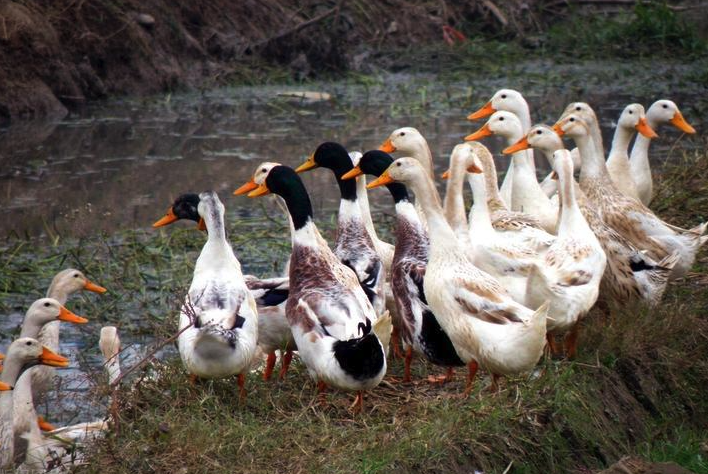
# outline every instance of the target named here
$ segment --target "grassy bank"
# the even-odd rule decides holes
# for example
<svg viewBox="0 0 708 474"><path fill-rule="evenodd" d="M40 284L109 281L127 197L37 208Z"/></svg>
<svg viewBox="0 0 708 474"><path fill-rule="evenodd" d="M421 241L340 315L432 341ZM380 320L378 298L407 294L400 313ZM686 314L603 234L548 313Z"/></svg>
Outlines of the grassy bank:
<svg viewBox="0 0 708 474"><path fill-rule="evenodd" d="M708 472L706 456L701 447L708 424L708 401L704 395L708 380L708 299L706 274L708 261L702 252L692 274L671 286L658 310L636 308L607 320L593 311L582 330L580 356L574 361L543 360L533 375L505 381L499 394L486 393L489 380L483 375L470 399L461 399L465 377L459 372L455 381L442 387L429 385L421 379L437 370L417 360L414 367L415 384L401 384L402 361L392 361L385 382L366 396L364 414L350 414L351 395L330 391L326 406L318 405L315 388L301 363L295 362L285 381L263 382L256 372L247 378L248 397L242 404L238 399L235 378L189 385L179 360L152 361L147 371L137 371L119 391L114 431L88 451L88 464L77 471L126 473L145 472L185 473L274 472L484 472L489 473L514 472L587 472L607 466L628 453L657 461L672 460L697 473ZM174 332L180 295L191 279L192 266L204 237L190 226L159 231L135 231L79 242L54 237L54 245L13 244L5 249L0 280L4 310L12 309L27 294L46 282L57 268L74 265L110 288L109 298L78 300L74 309L104 322L119 323L122 332L149 332L162 339ZM706 219L708 170L700 165L708 157L702 153L688 152L664 167L659 179L657 199L653 206L674 223L687 226ZM277 270L287 252L286 226L281 222L265 222L263 216L246 219L230 215L230 238L248 270L263 274ZM107 393L99 378L94 383L105 404Z"/></svg>

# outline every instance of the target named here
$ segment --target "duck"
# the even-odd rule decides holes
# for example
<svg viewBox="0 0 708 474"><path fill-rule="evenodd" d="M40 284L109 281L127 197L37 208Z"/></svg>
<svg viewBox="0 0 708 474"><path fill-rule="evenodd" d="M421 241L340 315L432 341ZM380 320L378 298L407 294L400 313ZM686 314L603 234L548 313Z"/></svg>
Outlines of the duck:
<svg viewBox="0 0 708 474"><path fill-rule="evenodd" d="M444 202L454 200L458 202L443 209L449 224L452 218L447 212L452 211L458 214L452 221L463 223L459 227L453 228L460 242L467 247L472 261L477 267L493 276L501 283L515 301L521 304L525 302L528 272L532 260L536 260L549 244L539 245L535 239L531 241L524 239L521 233L495 230L490 219L486 189L485 170L479 157L487 154L487 162L494 162L491 154L485 146L477 142L470 142L456 147L451 156L449 169L443 174L443 178L449 180ZM474 203L470 212L469 226L463 205L462 190L466 176L472 191ZM481 172L467 173L468 168L478 166Z"/></svg>
<svg viewBox="0 0 708 474"><path fill-rule="evenodd" d="M678 259L678 254L668 256L660 262L656 262L603 222L600 216L588 201L583 191L575 182L575 193L579 208L606 254L607 263L600 286L600 299L615 306L630 308L638 303L651 307L658 305L667 286L672 269ZM531 147L540 150L550 161L556 151L563 149L563 142L559 135L549 126L539 124L533 126L525 137L514 145L504 150L505 154L514 153L518 148ZM555 352L555 348L550 348Z"/></svg>
<svg viewBox="0 0 708 474"><path fill-rule="evenodd" d="M535 176L535 172L529 165L528 152L523 150L511 156L514 161L514 176L512 182L512 191L511 210L520 211L530 214L538 219L543 229L550 233L554 233L557 221L558 211L541 188ZM493 113L487 122L477 131L465 137L465 141L474 141L489 136L497 134L505 137L509 145L513 144L522 138L524 134L521 123L515 114L505 111L498 111Z"/></svg>
<svg viewBox="0 0 708 474"><path fill-rule="evenodd" d="M13 431L15 435L15 445L14 449L16 460L23 460L27 453L27 443L22 437L25 433L29 433L34 429L38 429L38 417L35 409L32 384L34 380L32 369L27 376L20 378L15 387L18 394L22 394L22 398L16 397L14 404L13 425ZM35 301L29 306L22 323L20 337L37 339L43 328L49 323L62 321L77 324L86 324L88 320L73 313L53 298L42 298Z"/></svg>
<svg viewBox="0 0 708 474"><path fill-rule="evenodd" d="M276 351L281 349L285 351L281 361L280 380L284 379L296 349L285 314L285 303L288 293L289 282L287 277L278 277L262 279L252 275L244 275L243 279L257 305L258 316L258 345L267 354L266 365L262 375L264 380L271 380L277 358ZM162 227L182 219L197 222L199 228L205 231L204 221L200 216L197 209L200 201L199 195L194 193L183 193L177 197L164 216L153 224L154 228ZM258 186L252 180L235 193L244 194ZM263 163L258 169L277 165L272 163Z"/></svg>
<svg viewBox="0 0 708 474"><path fill-rule="evenodd" d="M15 340L11 343L5 355L3 370L0 374L0 390L0 429L0 467L9 471L15 468L13 419L14 415L14 402L21 404L26 398L31 397L31 391L26 390L7 390L14 388L22 377L31 378L28 369L37 365L47 365L53 367L67 367L69 363L68 359L55 353L35 339L22 337ZM26 388L28 385L20 384Z"/></svg>
<svg viewBox="0 0 708 474"><path fill-rule="evenodd" d="M648 206L653 196L653 182L648 153L651 139L640 134L635 140L629 159L630 169L639 199L644 205ZM661 99L654 102L645 113L648 126L656 131L661 124L670 124L686 134L695 134L696 130L685 119L675 102L667 99Z"/></svg>
<svg viewBox="0 0 708 474"><path fill-rule="evenodd" d="M239 262L226 238L224 220L225 208L214 191L200 192L197 212L204 221L208 237L195 264L193 278L185 301L180 312L178 346L181 359L192 380L199 378L220 378L237 375L241 399L245 397L245 375L255 354L258 337L258 315L256 303L245 282Z"/></svg>
<svg viewBox="0 0 708 474"><path fill-rule="evenodd" d="M329 247L314 223L312 205L306 189L298 173L290 167L281 165L271 168L262 184L247 194L252 198L274 193L284 199L293 222L292 247L289 270L290 290L286 306L286 314L300 357L312 378L317 381L319 394L323 394L328 386L358 393L351 409L363 411L363 392L377 386L383 378L387 368L385 350L388 341L382 342L379 337L390 336L391 324L388 312L379 318L353 270L342 262Z"/></svg>
<svg viewBox="0 0 708 474"><path fill-rule="evenodd" d="M561 149L554 152L553 157L554 169L558 176L560 201L562 210L558 224L557 237L544 256L542 265L532 264L528 280L526 303L533 309L546 302L550 302L547 325L549 345L552 351L555 345L553 339L557 334L566 334L565 341L566 354L569 359L576 356L580 320L587 314L597 301L601 282L606 266L606 255L599 241L582 214L575 195L575 181L573 175L573 165L570 151Z"/></svg>
<svg viewBox="0 0 708 474"><path fill-rule="evenodd" d="M85 290L93 293L102 294L106 293L107 289L91 281L80 270L69 268L59 272L54 276L45 296L54 299L61 305L66 305L69 296L79 291ZM33 399L38 401L42 399L51 386L55 369L49 366L41 365L31 369ZM59 350L59 343L60 321L52 321L43 326L38 336L32 336L55 352Z"/></svg>
<svg viewBox="0 0 708 474"><path fill-rule="evenodd" d="M523 373L532 370L542 355L545 345L547 303L534 311L514 301L498 281L475 266L471 260L468 251L460 241L446 219L434 184L418 161L409 157L396 159L379 178L368 184L369 189L394 182L401 182L414 192L425 213L429 227L430 249L423 288L429 305L444 331L448 334L458 355L470 368L465 395L471 392L473 379L479 366L493 373L492 390L496 389L499 376ZM478 171L479 167L469 167L468 172Z"/></svg>
<svg viewBox="0 0 708 474"><path fill-rule="evenodd" d="M625 107L621 114L616 127L611 148L606 164L609 173L613 183L618 190L627 196L638 200L639 196L630 167L628 151L629 143L636 129L642 136L650 139L658 136L648 124L643 105L634 102ZM637 115L641 118L636 119Z"/></svg>
<svg viewBox="0 0 708 474"><path fill-rule="evenodd" d="M612 182L603 156L595 151L589 127L579 115L572 113L561 118L552 128L560 136L566 135L574 140L578 146L582 160L579 185L604 222L638 248L647 252L650 257L656 261L660 261L677 252L679 258L672 270L670 278L678 278L684 276L692 266L697 252L708 239L704 234L708 223L704 223L690 230L682 231L666 224L638 200L631 198L618 191ZM635 126L643 116L634 114ZM634 126L630 123L624 126Z"/></svg>
<svg viewBox="0 0 708 474"><path fill-rule="evenodd" d="M444 377L428 377L431 382L447 382L454 377L454 368L465 365L457 354L448 335L443 331L433 312L429 309L423 288L428 257L429 241L426 229L409 197L406 187L398 182L386 185L394 201L396 216L395 234L396 238L395 250L391 269L391 285L397 309L392 315L394 326L400 328L399 335L407 347L404 359L404 383L411 382L411 365L414 353L421 354L433 364L448 368ZM372 150L365 153L354 168L341 177L345 180L368 174L378 178L394 160L388 153L378 150Z"/></svg>
<svg viewBox="0 0 708 474"><path fill-rule="evenodd" d="M515 115L519 120L521 125L522 133L525 133L531 126L530 110L527 102L521 93L513 89L504 88L496 91L490 100L482 107L476 111L467 116L467 120L474 121L488 117L498 111L506 111ZM500 190L500 194L501 198L508 207L512 209L512 195L514 168L515 168L514 161L512 160L504 177ZM526 156L529 165L535 175L535 164L533 154L527 152Z"/></svg>
<svg viewBox="0 0 708 474"><path fill-rule="evenodd" d="M370 234L366 227L359 201L356 180L345 180L341 177L353 168L353 164L346 149L340 143L330 142L323 142L310 156L307 161L295 169L296 173L300 173L320 167L328 169L333 173L339 187L341 194L334 250L334 254L346 265L353 269L376 314L382 314L385 310L385 295L384 288L385 276L383 262L375 247Z"/></svg>

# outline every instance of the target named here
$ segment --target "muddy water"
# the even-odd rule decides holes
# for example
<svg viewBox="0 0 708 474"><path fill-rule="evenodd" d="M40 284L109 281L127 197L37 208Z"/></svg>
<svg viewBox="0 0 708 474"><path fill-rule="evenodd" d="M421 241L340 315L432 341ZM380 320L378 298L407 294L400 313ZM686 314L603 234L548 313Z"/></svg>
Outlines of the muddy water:
<svg viewBox="0 0 708 474"><path fill-rule="evenodd" d="M231 195L231 191L247 180L260 161L276 161L293 166L301 163L323 140L336 140L351 150L367 150L378 146L394 128L413 125L428 139L438 172L445 169L450 151L463 137L483 124L467 122L464 116L482 105L500 84L439 84L428 77L393 76L375 84L338 83L307 87L332 94L332 101L312 101L284 98L279 93L304 89L275 87L221 89L204 93L156 97L146 100L122 100L94 105L59 122L18 124L0 132L0 238L33 238L41 246L49 236L88 237L130 228L146 228L162 215L175 196L185 191L217 190L229 211L248 214L259 202ZM62 331L63 352L71 355L73 369L60 372L63 390L53 395L43 411L48 411L52 420L62 423L88 419L102 410L85 397L89 386L87 372L102 363L96 347L98 327L78 328L72 325ZM647 105L659 97L655 93L629 97L617 88L606 85L592 94L579 94L578 89L525 87L535 120L553 123L568 102L583 99L596 106L608 147L614 121L625 104L635 100ZM337 189L329 172L317 170L303 176L316 208L316 218L329 219L338 202ZM663 160L679 133L663 128L651 149L653 160ZM122 362L127 366L142 352L151 339L123 334L123 340L130 348ZM12 330L19 325L23 316L19 310L0 320L1 347L6 348ZM391 213L389 197L383 192L371 194L373 208ZM505 145L499 137L484 140L496 153ZM684 115L696 125L701 125L697 117L688 110ZM541 174L549 168L541 158L536 160ZM507 159L497 157L497 165L502 171L507 165ZM698 141L683 140L681 146L697 146Z"/></svg>

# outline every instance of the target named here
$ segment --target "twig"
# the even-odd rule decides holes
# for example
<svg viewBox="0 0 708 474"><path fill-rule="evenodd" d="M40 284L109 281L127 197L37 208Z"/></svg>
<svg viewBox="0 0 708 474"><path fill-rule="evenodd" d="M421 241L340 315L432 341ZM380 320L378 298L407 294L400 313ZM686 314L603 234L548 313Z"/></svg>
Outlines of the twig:
<svg viewBox="0 0 708 474"><path fill-rule="evenodd" d="M493 15L504 27L508 26L508 20L501 10L490 0L482 0L482 3Z"/></svg>
<svg viewBox="0 0 708 474"><path fill-rule="evenodd" d="M289 29L283 31L274 36L265 39L259 42L252 44L245 48L246 50L264 46L271 42L276 41L291 34L295 33L314 24L327 18L336 12L337 12L339 6L335 6L335 7L315 17L300 23Z"/></svg>
<svg viewBox="0 0 708 474"><path fill-rule="evenodd" d="M123 379L138 369L143 367L161 348L174 341L185 331L194 325L196 315L189 299L188 295L182 310L190 319L190 323L175 334L155 345L153 349L137 363L135 364L129 369L122 373L114 382L110 384L110 388L115 388L120 384Z"/></svg>

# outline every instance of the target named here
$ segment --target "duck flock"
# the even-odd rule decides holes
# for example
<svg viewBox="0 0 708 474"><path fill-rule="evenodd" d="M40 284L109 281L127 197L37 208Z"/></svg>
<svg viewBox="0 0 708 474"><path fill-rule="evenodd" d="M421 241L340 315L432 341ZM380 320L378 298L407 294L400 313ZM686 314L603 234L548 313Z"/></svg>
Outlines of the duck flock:
<svg viewBox="0 0 708 474"><path fill-rule="evenodd" d="M254 198L273 193L284 201L290 224L292 249L286 276L264 279L244 274L225 233L225 206L214 191L180 195L154 228L183 219L194 220L209 236L194 266L194 276L180 313L178 349L191 380L236 376L241 398L246 396L246 376L267 353L263 377L270 380L280 352L283 379L295 351L322 393L329 388L358 393L350 409L362 410L364 392L375 388L386 375L388 351L405 360L403 382L411 381L411 364L414 353L442 369L427 378L434 384L452 379L455 367L467 367L466 395L470 393L478 369L490 372L494 391L500 377L530 372L545 353L572 358L578 352L579 323L596 303L602 310L658 305L669 281L687 274L700 247L708 240L705 223L686 230L665 222L648 208L653 192L648 150L659 126L669 123L686 133L695 133L672 100L658 100L646 111L641 104L629 104L621 113L607 160L596 115L588 103L570 103L554 126L532 125L528 105L519 92L503 88L468 120L489 119L451 151L444 200L437 193L431 153L422 133L411 127L397 129L375 150L351 153L334 141L321 144L306 162L295 168L267 161L256 167L252 178L233 193ZM55 367L66 367L69 360L59 355L59 322L85 323L64 306L70 294L83 289L100 293L107 291L71 268L56 275L46 296L29 306L19 338L7 347L0 382L0 468L17 466L42 472L62 464L74 443L106 429L105 420L43 433L54 428L36 415L33 402L47 392ZM334 247L328 245L315 224L311 201L299 173L318 168L330 169L341 193ZM367 191L384 185L392 197L396 215L395 245L379 240L370 214ZM111 381L119 380L118 335L113 326L103 328L100 342ZM492 154L479 140L492 135L504 136L508 144L502 153L511 161L500 187ZM533 149L540 150L554 170L540 182L536 177ZM463 198L465 179L470 185L474 202L468 213ZM563 139L572 140L577 148L566 150ZM630 155L629 144L636 131L638 135Z"/></svg>

